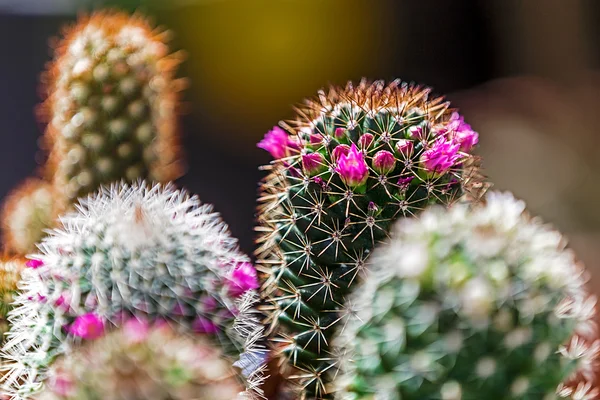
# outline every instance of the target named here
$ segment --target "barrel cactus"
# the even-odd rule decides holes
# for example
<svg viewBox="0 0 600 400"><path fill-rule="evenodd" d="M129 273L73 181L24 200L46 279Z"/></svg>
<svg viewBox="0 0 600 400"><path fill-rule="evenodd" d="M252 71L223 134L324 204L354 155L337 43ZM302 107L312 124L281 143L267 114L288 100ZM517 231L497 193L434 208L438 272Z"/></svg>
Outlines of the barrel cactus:
<svg viewBox="0 0 600 400"><path fill-rule="evenodd" d="M231 357L253 352L261 331L257 318L252 315L252 306L258 284L255 268L238 249L236 240L230 236L227 227L209 205L201 205L198 199L168 186L140 184L116 184L80 201L77 210L61 217L61 226L45 237L39 247L41 251L22 274L21 293L16 300L16 307L9 315L12 326L2 352L8 369L3 388L15 398L27 397L41 389L48 367L57 356L69 351L79 342L98 338L111 327L120 326L124 319L137 316L153 321L164 321L185 334L207 334ZM253 386L260 372L257 368L248 371L248 385ZM256 359L246 355L245 361Z"/></svg>
<svg viewBox="0 0 600 400"><path fill-rule="evenodd" d="M338 340L343 345L337 354L349 361L344 364L350 367L338 382L342 390L337 399L433 399L452 400L501 399L510 400L571 398L576 399L595 399L599 392L588 383L572 387L571 382L591 379L599 344L594 323L596 299L585 290L587 275L558 232L527 215L524 202L516 200L510 193L493 193L487 196L485 206L456 205L449 210L433 208L422 213L420 219L404 219L394 228L391 242L375 251L371 259L371 273L349 301L355 314Z"/></svg>
<svg viewBox="0 0 600 400"><path fill-rule="evenodd" d="M376 244L386 238L392 222L399 217L415 215L430 203L450 204L464 198L477 199L484 188L475 157L470 152L478 141L478 134L440 97L430 97L430 89L395 81L390 83L362 81L357 87L349 83L345 89L333 87L301 105L296 119L269 132L258 145L271 153L276 160L267 167L270 173L262 186L258 216L260 238L257 252L259 267L264 274L263 292L272 345L282 362L283 373L301 398L330 398L328 392L335 367L329 344L334 334L346 321L342 306L347 295L362 275L367 258Z"/></svg>
<svg viewBox="0 0 600 400"><path fill-rule="evenodd" d="M52 185L40 179L30 178L26 180L9 195L3 207L2 213L3 243L5 251L9 254L23 256L36 251L36 244L43 238L45 230L51 228L59 212L58 205L55 200L55 192Z"/></svg>
<svg viewBox="0 0 600 400"><path fill-rule="evenodd" d="M57 44L55 59L44 78L48 97L41 110L41 115L47 120L46 145L50 151L47 174L67 204L96 190L102 184L107 184L125 179L130 182L139 179L167 182L178 177L181 171L178 155L177 119L178 94L183 82L174 78L176 68L181 61L181 55L171 54L165 42L169 33L154 30L144 18L117 12L99 12L84 18L66 32L64 39Z"/></svg>
<svg viewBox="0 0 600 400"><path fill-rule="evenodd" d="M132 319L125 322L122 328L95 341L87 343L79 349L68 355L60 357L50 368L47 389L35 398L41 400L128 400L143 399L166 400L235 400L243 390L236 378L236 373L230 361L223 357L220 349L215 347L203 336L194 337L182 336L166 324L153 325L143 320Z"/></svg>

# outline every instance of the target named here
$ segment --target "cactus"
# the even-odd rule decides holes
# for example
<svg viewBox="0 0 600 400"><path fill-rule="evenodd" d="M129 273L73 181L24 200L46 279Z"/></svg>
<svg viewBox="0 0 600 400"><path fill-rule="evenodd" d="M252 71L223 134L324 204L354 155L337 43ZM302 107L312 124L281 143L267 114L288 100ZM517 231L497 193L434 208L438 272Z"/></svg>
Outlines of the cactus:
<svg viewBox="0 0 600 400"><path fill-rule="evenodd" d="M16 300L16 307L9 315L12 327L2 353L7 362L8 373L3 388L16 399L29 396L41 389L48 367L57 356L69 350L78 342L95 339L111 327L121 325L123 319L132 316L165 321L186 334L208 334L231 356L239 356L240 352L252 353L261 332L260 325L250 310L258 283L254 266L239 252L236 241L210 205L201 205L197 197L189 197L185 192L173 189L171 185L150 187L142 183L113 185L80 202L76 211L61 217L61 228L50 233L39 246L41 252L22 273L21 293ZM259 378L260 371L253 370L248 373L248 385L253 386ZM246 364L254 358L245 357Z"/></svg>
<svg viewBox="0 0 600 400"><path fill-rule="evenodd" d="M49 96L41 109L41 114L49 121L45 137L50 154L46 173L67 205L94 191L102 184L107 184L125 179L130 182L142 179L165 182L175 179L182 173L178 157L178 143L176 114L178 103L178 92L182 87L182 81L174 79L176 68L181 61L181 55L170 54L165 41L169 33L155 31L143 17L114 12L101 12L83 18L73 27L67 30L64 39L57 45L55 59L44 78Z"/></svg>
<svg viewBox="0 0 600 400"><path fill-rule="evenodd" d="M450 204L461 198L478 197L484 188L477 166L477 159L469 153L479 137L442 98L430 97L430 90L396 81L389 84L363 81L355 88L350 82L345 89L331 87L328 92L321 91L317 99L309 100L299 109L296 121L281 124L286 130L275 126L258 145L272 154L275 160L268 168L271 172L262 187L258 215L260 246L256 253L259 259L259 267L265 274L263 289L269 332L273 334L271 343L282 360L283 373L298 390L300 398L327 398L335 361L329 348L329 341L345 320L342 304L353 286L363 274L365 262L375 244L386 238L390 225L397 218L416 214L427 205L433 203Z"/></svg>
<svg viewBox="0 0 600 400"><path fill-rule="evenodd" d="M42 239L45 230L50 228L59 213L55 199L55 193L51 184L39 179L30 178L25 181L9 195L3 207L2 214L4 248L7 253L23 256L36 250L36 244Z"/></svg>
<svg viewBox="0 0 600 400"><path fill-rule="evenodd" d="M120 400L150 399L159 400L235 400L242 389L236 378L236 373L230 362L203 336L192 338L180 335L167 325L152 326L146 322L133 319L125 322L122 328L95 341L87 343L73 353L61 358L50 367L47 389L35 398L39 400L101 400L105 399Z"/></svg>
<svg viewBox="0 0 600 400"><path fill-rule="evenodd" d="M591 379L600 341L593 342L597 337L594 320L596 299L585 290L586 274L560 234L525 212L525 204L508 193L489 193L483 206L456 205L449 210L434 207L421 214L421 219L404 219L394 228L391 242L375 251L370 260L372 268L368 277L348 301L354 315L337 341L343 345L337 353L350 366L338 383L344 389L336 399L435 399L452 400L499 399L511 400L568 398L577 399L594 399L598 392L589 384L581 383L578 387L568 386L575 379Z"/></svg>
<svg viewBox="0 0 600 400"><path fill-rule="evenodd" d="M17 285L20 279L20 274L25 264L25 261L18 259L0 260L0 339L0 343L4 343L5 334L9 329L9 324L7 318L8 314L12 308L13 301L17 292Z"/></svg>

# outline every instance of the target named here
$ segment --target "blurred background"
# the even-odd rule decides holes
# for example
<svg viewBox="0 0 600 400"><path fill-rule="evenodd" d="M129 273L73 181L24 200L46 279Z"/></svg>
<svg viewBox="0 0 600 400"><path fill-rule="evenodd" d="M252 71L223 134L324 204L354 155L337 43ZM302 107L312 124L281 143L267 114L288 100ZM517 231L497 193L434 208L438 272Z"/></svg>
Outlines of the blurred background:
<svg viewBox="0 0 600 400"><path fill-rule="evenodd" d="M188 56L179 74L191 80L185 95L185 113L181 120L187 159L187 174L178 182L208 202L215 203L245 251L252 252L255 198L261 174L257 167L270 161L270 157L254 145L278 120L292 117L292 106L329 83L340 84L365 77L381 79L400 78L430 85L440 94L445 94L480 134L480 153L484 158L484 168L497 189L508 189L527 201L530 209L566 233L576 251L592 271L595 290L600 293L600 152L600 2L593 0L157 0L0 0L0 198L37 169L40 158L36 144L45 127L35 119L35 106L41 102L39 76L51 56L49 41L60 33L62 24L73 22L79 13L108 6L141 11L173 32L172 50L184 50Z"/></svg>

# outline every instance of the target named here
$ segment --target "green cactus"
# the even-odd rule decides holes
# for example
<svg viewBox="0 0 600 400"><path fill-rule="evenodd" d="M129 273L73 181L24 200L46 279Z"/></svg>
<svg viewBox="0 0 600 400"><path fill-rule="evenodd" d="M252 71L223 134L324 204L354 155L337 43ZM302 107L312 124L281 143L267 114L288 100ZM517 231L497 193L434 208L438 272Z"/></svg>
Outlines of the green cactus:
<svg viewBox="0 0 600 400"><path fill-rule="evenodd" d="M10 194L4 204L2 211L3 247L8 254L23 256L36 251L36 245L45 235L44 231L51 228L59 213L55 199L55 192L51 184L39 179L30 178L25 181Z"/></svg>
<svg viewBox="0 0 600 400"><path fill-rule="evenodd" d="M397 218L416 214L430 203L450 204L463 197L479 197L484 187L477 166L477 159L469 153L479 137L442 98L429 98L430 90L396 81L389 84L363 81L355 88L350 82L345 89L331 87L328 92L321 91L317 99L307 101L299 110L296 121L281 124L288 132L276 126L258 145L272 154L276 160L268 167L271 171L262 188L258 217L261 246L257 251L260 269L265 273L263 289L272 338L271 345L282 359L283 373L298 390L300 398L329 398L330 382L336 368L329 344L336 330L345 323L345 314L341 309L347 295L364 270L365 262L375 244L386 238L391 224Z"/></svg>
<svg viewBox="0 0 600 400"><path fill-rule="evenodd" d="M336 398L347 400L371 399L408 400L436 399L447 400L541 400L562 398L593 399L599 392L590 385L575 387L562 384L593 377L593 361L599 349L595 330L595 299L585 289L586 275L559 233L531 218L524 212L525 204L508 193L489 193L485 206L456 205L448 211L437 206L421 214L421 218L403 220L395 227L391 242L377 249L370 260L372 270L362 286L357 287L347 306L353 310L354 316L337 342L343 346L338 353L349 367L337 384L343 389Z"/></svg>
<svg viewBox="0 0 600 400"><path fill-rule="evenodd" d="M178 158L178 146L176 113L178 94L183 82L174 79L175 69L182 59L180 55L170 54L165 42L167 32L158 33L141 17L115 12L100 12L83 18L68 31L56 50L56 57L45 77L49 97L42 109L42 113L48 121L46 140L50 152L47 173L59 194L64 194L66 204L95 191L102 184L107 184L125 179L131 182L142 179L165 182L178 178L182 170Z"/></svg>
<svg viewBox="0 0 600 400"><path fill-rule="evenodd" d="M73 353L62 357L50 368L47 389L34 399L39 400L130 400L141 399L168 400L235 400L243 389L236 378L236 373L230 361L222 355L221 350L213 345L206 337L198 336L193 338L181 335L166 324L154 326L146 322L134 319L125 322L122 328L92 342L85 344Z"/></svg>
<svg viewBox="0 0 600 400"><path fill-rule="evenodd" d="M48 368L57 357L69 351L82 341L97 339L107 329L120 326L124 318L137 317L168 323L185 335L206 334L230 356L236 358L242 353L247 385L253 392L262 372L255 366L261 351L256 344L263 330L252 312L258 282L255 268L237 248L237 241L231 237L227 227L209 205L202 205L196 197L191 197L169 185L149 187L141 183L132 186L125 184L105 188L97 194L79 202L77 210L62 216L60 220L61 226L45 237L40 245L40 252L22 273L21 291L9 316L12 326L2 351L8 373L2 390L17 399L26 398L42 389Z"/></svg>

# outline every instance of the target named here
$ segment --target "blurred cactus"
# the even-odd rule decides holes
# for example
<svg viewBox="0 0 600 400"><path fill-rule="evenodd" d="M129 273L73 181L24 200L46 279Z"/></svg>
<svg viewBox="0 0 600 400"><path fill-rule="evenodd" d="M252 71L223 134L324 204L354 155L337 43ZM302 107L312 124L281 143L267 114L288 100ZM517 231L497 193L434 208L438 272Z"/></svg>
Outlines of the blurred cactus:
<svg viewBox="0 0 600 400"><path fill-rule="evenodd" d="M299 388L301 398L329 398L329 385L336 366L328 345L334 333L346 320L342 306L353 285L363 273L365 262L375 244L386 238L391 224L397 218L416 214L428 204L437 203L448 205L464 197L478 198L484 189L476 158L470 154L479 137L442 98L429 96L431 90L395 81L389 84L363 81L356 87L349 83L345 89L333 87L299 107L296 121L281 124L286 130L276 127L259 143L260 147L270 152L276 160L267 169L271 171L262 188L258 216L261 247L256 251L261 269L266 275L263 289L270 328L275 334L271 341L277 352L295 368L283 371Z"/></svg>
<svg viewBox="0 0 600 400"><path fill-rule="evenodd" d="M600 341L592 342L586 338L597 338L594 316L596 299L585 290L587 276L560 234L525 214L525 204L506 193L490 193L482 206L457 205L448 210L433 208L422 213L420 219L405 219L396 225L391 242L378 249L370 260L371 273L348 303L355 314L338 340L347 347L338 353L350 368L339 382L345 390L338 399L441 399L445 400L506 399L554 399L558 398L587 399L597 398L598 391L589 384L576 387L561 385L565 380L591 378Z"/></svg>
<svg viewBox="0 0 600 400"><path fill-rule="evenodd" d="M122 328L97 340L86 344L71 354L62 357L50 367L47 389L40 395L35 398L39 400L129 400L142 399L165 400L234 400L243 389L236 379L236 373L231 364L221 355L221 350L215 347L202 335L193 338L181 335L167 325L152 326L145 322L133 319L125 322Z"/></svg>
<svg viewBox="0 0 600 400"><path fill-rule="evenodd" d="M154 30L143 17L113 12L101 12L83 18L73 27L67 30L64 38L57 46L55 59L45 77L49 97L40 112L48 121L46 140L50 153L47 172L55 187L65 198L68 203L95 191L99 186L124 179L131 181L146 179L162 182L173 180L181 174L181 166L179 161L176 113L178 104L178 92L182 87L182 81L174 79L175 71L182 58L176 54L170 54L165 41L169 33Z"/></svg>
<svg viewBox="0 0 600 400"><path fill-rule="evenodd" d="M56 202L55 195L52 185L40 179L30 178L25 181L9 195L4 204L1 217L3 226L3 243L5 251L10 254L25 255L36 251L36 245L45 234L44 230L51 228L59 212Z"/></svg>
<svg viewBox="0 0 600 400"><path fill-rule="evenodd" d="M4 343L5 334L9 329L9 324L7 318L8 314L12 308L12 304L14 300L17 290L17 285L20 279L20 274L25 264L25 261L20 259L14 259L10 260L4 260L0 261L0 334L1 336L0 343Z"/></svg>
<svg viewBox="0 0 600 400"><path fill-rule="evenodd" d="M41 388L48 367L56 356L68 351L79 341L96 339L112 326L119 326L124 318L140 316L153 320L164 320L186 334L209 334L230 356L237 357L243 352L252 352L261 333L260 326L251 309L258 284L255 269L238 249L236 240L230 236L227 227L209 205L201 205L197 198L175 190L170 185L149 187L141 185L116 185L80 202L76 211L61 217L61 227L44 238L40 246L41 253L22 274L21 293L16 300L16 307L9 315L12 327L2 352L9 370L3 387L14 398L29 397ZM260 377L260 371L251 368L247 374L249 386L253 386Z"/></svg>

